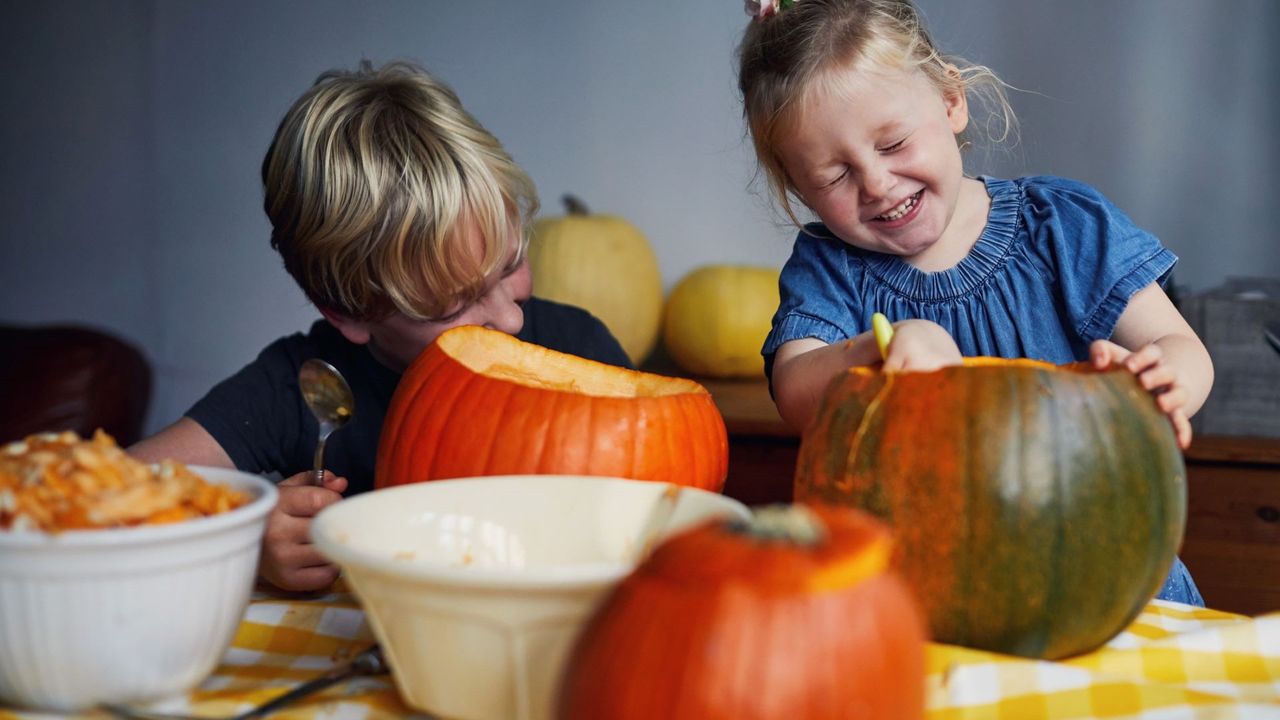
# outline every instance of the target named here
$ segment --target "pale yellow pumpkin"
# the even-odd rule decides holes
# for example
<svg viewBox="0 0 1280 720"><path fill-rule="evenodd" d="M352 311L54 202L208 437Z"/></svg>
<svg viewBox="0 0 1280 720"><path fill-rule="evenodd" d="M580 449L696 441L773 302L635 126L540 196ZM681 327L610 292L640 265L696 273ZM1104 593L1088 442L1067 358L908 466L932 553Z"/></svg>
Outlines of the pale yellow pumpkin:
<svg viewBox="0 0 1280 720"><path fill-rule="evenodd" d="M638 366L652 352L660 333L663 296L663 284L656 256L648 241L638 228L618 216L590 213L574 198L565 196L567 215L540 219L534 223L529 249L534 294L543 298L584 308L600 319L617 339L633 363Z"/></svg>
<svg viewBox="0 0 1280 720"><path fill-rule="evenodd" d="M760 351L779 303L778 279L780 271L774 268L730 265L711 265L696 269L676 284L666 304L663 337L667 352L682 369L695 375L720 378L763 377L763 361Z"/></svg>

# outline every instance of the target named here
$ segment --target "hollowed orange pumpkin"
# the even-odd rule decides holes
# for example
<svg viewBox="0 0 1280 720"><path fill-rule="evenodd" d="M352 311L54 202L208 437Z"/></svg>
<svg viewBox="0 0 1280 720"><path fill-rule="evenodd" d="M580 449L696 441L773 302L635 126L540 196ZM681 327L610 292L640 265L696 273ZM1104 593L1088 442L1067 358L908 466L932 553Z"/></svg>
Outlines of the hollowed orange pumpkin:
<svg viewBox="0 0 1280 720"><path fill-rule="evenodd" d="M758 510L752 521L713 521L668 539L604 600L581 634L565 670L558 717L568 720L693 720L871 718L907 720L924 716L924 620L908 589L887 567L892 547L887 527L868 515L848 508L780 506Z"/></svg>
<svg viewBox="0 0 1280 720"><path fill-rule="evenodd" d="M446 478L508 474L583 474L665 481L717 491L722 489L727 470L727 438L724 421L706 389L693 381L624 369L550 350L480 326L463 326L442 333L406 370L391 400L380 439L375 474L375 487Z"/></svg>
<svg viewBox="0 0 1280 720"><path fill-rule="evenodd" d="M854 368L839 376L826 392L818 414L802 436L795 479L795 498L839 503L867 510L891 523L900 552L899 566L929 614L932 636L939 641L1032 657L1059 658L1098 648L1133 620L1165 580L1183 533L1186 508L1185 466L1169 423L1131 373L1121 369L1099 372L1081 364L1060 367L1032 361L983 358L931 373L882 373L876 368Z"/></svg>

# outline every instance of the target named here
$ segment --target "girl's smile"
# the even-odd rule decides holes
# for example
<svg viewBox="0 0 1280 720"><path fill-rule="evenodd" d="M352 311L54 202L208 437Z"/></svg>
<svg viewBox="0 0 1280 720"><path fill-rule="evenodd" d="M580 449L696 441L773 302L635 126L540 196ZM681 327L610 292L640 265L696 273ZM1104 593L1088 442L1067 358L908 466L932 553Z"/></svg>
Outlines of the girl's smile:
<svg viewBox="0 0 1280 720"><path fill-rule="evenodd" d="M885 228L899 227L908 223L919 214L923 199L923 189L910 196L900 204L895 206L889 211L872 218L872 222L880 222Z"/></svg>

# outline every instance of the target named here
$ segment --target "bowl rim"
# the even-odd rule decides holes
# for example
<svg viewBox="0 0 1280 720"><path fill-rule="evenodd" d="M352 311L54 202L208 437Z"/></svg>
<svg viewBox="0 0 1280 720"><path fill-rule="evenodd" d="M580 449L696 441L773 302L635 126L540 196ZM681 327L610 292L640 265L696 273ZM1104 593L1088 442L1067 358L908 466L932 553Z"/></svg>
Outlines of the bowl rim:
<svg viewBox="0 0 1280 720"><path fill-rule="evenodd" d="M177 540L214 533L262 519L275 505L279 494L275 484L265 477L237 469L190 464L186 466L207 481L254 493L254 497L246 504L226 512L172 523L64 531L58 532L0 530L0 549L13 550L28 548L52 549L59 548L116 547Z"/></svg>
<svg viewBox="0 0 1280 720"><path fill-rule="evenodd" d="M517 573L477 567L463 567L423 563L410 563L340 542L331 535L330 526L341 511L338 507L381 493L379 502L386 502L387 493L421 492L421 485L459 484L465 482L537 482L551 478L576 482L622 481L628 483L646 482L666 486L677 485L666 481L650 481L619 477L564 474L511 474L452 478L393 486L350 497L321 510L313 520L309 532L312 541L323 555L346 571L351 567L404 581L469 589L550 590L592 587L616 582L633 571L638 563L626 561L581 563L527 568ZM680 486L681 491L718 497L726 511L745 518L750 516L750 509L741 501L723 494L690 486Z"/></svg>

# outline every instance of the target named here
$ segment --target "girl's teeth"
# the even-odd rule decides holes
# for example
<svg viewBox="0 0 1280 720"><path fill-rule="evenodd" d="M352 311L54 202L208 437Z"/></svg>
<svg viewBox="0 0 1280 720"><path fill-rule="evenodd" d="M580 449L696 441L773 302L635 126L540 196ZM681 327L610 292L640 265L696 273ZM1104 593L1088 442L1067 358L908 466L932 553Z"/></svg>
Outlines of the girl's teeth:
<svg viewBox="0 0 1280 720"><path fill-rule="evenodd" d="M881 215L877 219L881 220L892 221L898 219L908 213L915 205L917 201L918 194L911 196L900 205L889 212Z"/></svg>

